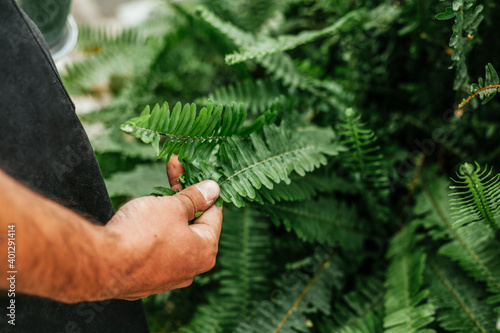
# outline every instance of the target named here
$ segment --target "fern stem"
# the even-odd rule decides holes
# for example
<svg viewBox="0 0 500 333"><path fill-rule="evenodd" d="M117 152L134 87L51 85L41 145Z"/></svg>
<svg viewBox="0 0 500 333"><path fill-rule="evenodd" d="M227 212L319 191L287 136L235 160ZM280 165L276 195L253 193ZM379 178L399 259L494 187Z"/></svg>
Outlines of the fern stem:
<svg viewBox="0 0 500 333"><path fill-rule="evenodd" d="M489 85L479 89L471 95L457 107L460 109L464 107L467 104L475 97L480 93L485 90L490 89L496 88L500 88L500 84L496 84L492 85Z"/></svg>
<svg viewBox="0 0 500 333"><path fill-rule="evenodd" d="M424 191L429 200L431 204L447 227L453 236L466 251L480 268L487 276L489 280L493 283L498 290L500 290L500 283L491 272L484 264L474 251L471 249L457 233L455 229L452 227L452 223L447 219L443 211L441 210L432 194L426 186L424 186Z"/></svg>
<svg viewBox="0 0 500 333"><path fill-rule="evenodd" d="M147 133L150 134L158 134L163 137L172 139L181 140L197 140L201 141L218 140L225 140L229 137L221 137L217 136L207 137L195 137L183 136L171 134L162 133L150 130L145 128L139 127L135 127L135 129L141 132Z"/></svg>
<svg viewBox="0 0 500 333"><path fill-rule="evenodd" d="M431 268L434 273L445 287L459 304L460 306L467 315L472 321L479 330L483 333L487 333L487 332L481 325L474 316L466 305L462 301L458 295L453 288L453 287L447 280L439 271L439 270L435 264L431 259L429 262Z"/></svg>
<svg viewBox="0 0 500 333"><path fill-rule="evenodd" d="M307 285L296 300L292 306L285 315L274 330L273 333L277 333L282 327L286 322L295 310L306 295L327 266L328 266L334 254L333 252L323 263L312 279L311 279Z"/></svg>

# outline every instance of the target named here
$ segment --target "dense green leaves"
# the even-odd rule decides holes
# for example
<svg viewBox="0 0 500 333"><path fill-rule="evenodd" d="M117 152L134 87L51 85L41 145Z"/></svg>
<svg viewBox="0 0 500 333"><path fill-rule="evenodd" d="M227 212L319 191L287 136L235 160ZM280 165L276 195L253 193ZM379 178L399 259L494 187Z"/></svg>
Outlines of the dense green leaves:
<svg viewBox="0 0 500 333"><path fill-rule="evenodd" d="M497 231L498 177L487 168L460 163L477 160L481 166L500 164L497 102L491 99L499 90L500 80L492 64L487 64L485 76L472 86L472 94L456 110L451 107L464 96L468 73L476 73L500 53L495 28L500 16L493 0L405 1L206 0L200 9L194 2L163 1L157 16L136 27L112 34L105 29L83 28L79 51L93 56L69 66L64 78L72 93L92 93L102 102L113 96L109 106L81 117L89 133L116 209L128 198L148 194L152 187L155 195L171 195L163 165L143 142L153 145L157 158L164 160L177 153L187 172L179 179L185 187L208 178L219 182L224 203L224 219L216 268L196 278L192 286L145 300L153 332L345 332L495 332L500 298L499 240ZM481 112L471 112L463 106L478 95L486 104ZM329 246L334 246L335 256L313 256ZM455 83L448 67L451 55L456 70ZM182 101L174 105L153 105L163 100ZM459 169L456 185L448 180ZM453 26L434 17L453 20ZM140 116L135 112L150 104ZM394 179L389 190L387 177Z"/></svg>

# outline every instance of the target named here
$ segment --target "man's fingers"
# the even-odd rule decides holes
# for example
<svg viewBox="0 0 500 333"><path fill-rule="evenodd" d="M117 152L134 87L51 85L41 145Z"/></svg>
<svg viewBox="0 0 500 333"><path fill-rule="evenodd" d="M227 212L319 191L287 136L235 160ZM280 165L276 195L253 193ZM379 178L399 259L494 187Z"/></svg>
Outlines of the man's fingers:
<svg viewBox="0 0 500 333"><path fill-rule="evenodd" d="M189 221L195 218L195 213L199 212L203 212L213 205L220 193L220 189L218 184L214 181L210 180L207 180L191 186L175 194L174 197L181 201L182 204L186 211L187 217Z"/></svg>
<svg viewBox="0 0 500 333"><path fill-rule="evenodd" d="M171 187L174 191L178 190L182 190L182 186L179 182L179 177L180 175L185 173L185 171L183 165L179 162L178 157L178 155L173 155L167 164L166 169L169 181Z"/></svg>

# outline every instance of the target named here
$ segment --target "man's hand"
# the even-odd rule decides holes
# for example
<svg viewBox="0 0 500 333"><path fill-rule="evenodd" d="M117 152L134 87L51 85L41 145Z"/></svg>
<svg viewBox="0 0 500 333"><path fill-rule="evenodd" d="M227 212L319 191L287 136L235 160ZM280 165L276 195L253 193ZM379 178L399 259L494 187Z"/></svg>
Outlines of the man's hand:
<svg viewBox="0 0 500 333"><path fill-rule="evenodd" d="M7 225L16 224L16 267L18 272L16 291L70 303L103 300L113 298L134 299L189 285L194 276L212 268L215 262L222 219L222 209L213 204L219 195L219 187L214 181L206 181L192 186L171 197L146 197L133 200L122 207L105 226L94 225L72 211L29 190L0 171L0 248L5 248ZM182 166L174 157L167 167L172 188L183 189L178 182L179 173L183 172ZM9 289L3 264L0 276L0 289ZM204 212L191 226L187 222L192 220L197 212Z"/></svg>
<svg viewBox="0 0 500 333"><path fill-rule="evenodd" d="M179 192L171 197L146 197L133 200L122 207L111 220L106 227L117 235L121 242L127 249L121 254L125 257L118 259L125 265L119 265L120 269L111 274L114 279L110 287L116 290L115 298L135 299L177 288L185 287L191 284L194 276L209 270L214 266L222 220L222 208L213 204L219 195L219 185L213 181L204 181ZM178 182L179 175L185 171L174 155L167 167L171 188L182 190L182 186ZM187 222L193 219L196 212L205 212L191 226Z"/></svg>

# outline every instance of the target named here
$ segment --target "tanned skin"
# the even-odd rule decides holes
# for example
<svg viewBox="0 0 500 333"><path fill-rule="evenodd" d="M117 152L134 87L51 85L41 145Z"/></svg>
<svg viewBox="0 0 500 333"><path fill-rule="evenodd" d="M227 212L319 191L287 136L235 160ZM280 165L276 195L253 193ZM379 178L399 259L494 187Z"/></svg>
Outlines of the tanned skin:
<svg viewBox="0 0 500 333"><path fill-rule="evenodd" d="M184 172L182 165L174 156L166 166L171 187L182 191L171 197L146 197L135 199L122 206L105 226L96 225L68 209L31 191L0 171L0 289L9 290L7 268L7 234L9 225L15 225L16 265L16 292L39 296L67 303L75 303L85 301L97 301L114 298L131 300L191 285L194 276L210 270L215 264L222 219L222 209L214 204L221 190L214 181L205 181L183 190L178 181L179 174ZM205 211L192 225L188 224L196 212Z"/></svg>

